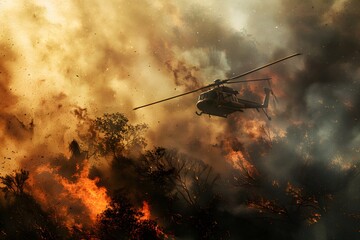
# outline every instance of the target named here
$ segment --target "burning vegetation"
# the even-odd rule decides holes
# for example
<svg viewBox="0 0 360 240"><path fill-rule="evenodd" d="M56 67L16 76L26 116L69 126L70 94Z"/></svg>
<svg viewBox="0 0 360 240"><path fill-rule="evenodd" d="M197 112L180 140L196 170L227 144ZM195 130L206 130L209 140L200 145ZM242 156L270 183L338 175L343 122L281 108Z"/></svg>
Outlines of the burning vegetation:
<svg viewBox="0 0 360 240"><path fill-rule="evenodd" d="M273 0L269 1L193 1L189 0L123 1L119 0L97 1L35 1L13 0L0 2L0 139L0 239L177 239L181 240L260 239L359 239L360 223L360 177L359 173L360 133L360 83L360 20L360 0L310 1ZM296 63L284 62L251 77L269 77L273 79L271 88L279 98L276 106L270 101L271 122L250 111L232 114L226 119L199 117L194 115L196 96L179 99L134 113L132 109L140 103L175 95L209 84L211 80L228 78L262 65L268 59L277 59L291 52L301 52L302 56ZM261 102L265 85L244 85L237 89L242 98Z"/></svg>
<svg viewBox="0 0 360 240"><path fill-rule="evenodd" d="M82 119L81 129L87 129L88 133L80 132L78 141L74 140L69 144L69 156L62 153L30 167L24 162L23 167L28 166L29 171L22 169L1 177L3 196L1 210L0 228L2 238L20 238L31 236L35 239L179 239L185 238L198 239L233 239L243 236L258 239L275 239L281 237L289 237L300 228L311 229L313 225L328 221L328 217L338 217L346 220L346 226L336 225L338 229L347 228L349 236L358 234L358 219L350 202L357 200L349 195L348 206L339 211L335 209L342 196L342 190L359 176L356 165L350 168L337 168L332 164L328 165L310 161L298 152L292 152L299 158L294 167L293 176L270 175L264 169L271 154L275 154L278 147L285 148L290 138L291 130L285 138L277 138L269 145L267 136L247 146L238 139L227 139L220 145L213 148L221 148L225 164L230 168L228 175L221 175L205 162L173 149L165 149L157 146L152 150L145 150L145 139L142 134L146 125L132 125L122 113L109 114L93 119L87 116ZM258 150L264 144L266 151L259 153L251 150L255 143ZM332 180L325 178L324 171L332 176ZM253 129L249 133L253 139ZM138 154L129 154L136 150ZM261 157L261 161L253 160Z"/></svg>

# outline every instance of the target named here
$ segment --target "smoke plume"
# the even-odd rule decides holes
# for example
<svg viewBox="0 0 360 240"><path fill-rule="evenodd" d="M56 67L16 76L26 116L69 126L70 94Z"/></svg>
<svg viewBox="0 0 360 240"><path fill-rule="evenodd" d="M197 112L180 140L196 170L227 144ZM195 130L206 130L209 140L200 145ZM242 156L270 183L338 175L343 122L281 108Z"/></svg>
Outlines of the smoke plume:
<svg viewBox="0 0 360 240"><path fill-rule="evenodd" d="M142 189L136 178L136 170L130 160L138 157L139 153L129 153L120 157L95 157L87 151L85 138L93 133L89 121L106 113L121 112L134 124L146 123L149 130L144 134L148 151L159 146L177 151L208 166L222 177L213 190L223 198L213 217L224 220L221 226L229 230L229 238L278 239L350 239L359 231L358 220L359 181L358 170L360 143L360 94L360 45L359 0L343 0L298 2L285 0L259 1L176 1L68 1L13 1L1 0L0 5L0 112L1 176L19 168L30 170L30 185L36 199L45 210L55 210L66 216L67 225L90 226L109 203L109 192L131 185L135 190L128 197L137 200L140 207L150 188ZM195 115L197 94L192 94L153 106L133 111L134 107L192 90L211 83L215 79L222 79L234 76L296 52L302 55L252 74L247 78L272 77L271 87L278 99L277 105L271 98L269 112L273 121L269 121L262 113L250 110L233 114L226 119ZM263 102L265 83L234 85L241 98ZM291 201L312 204L313 208L298 212L290 207ZM282 220L287 222L287 229L273 230L260 220L264 216L276 227ZM75 139L80 142L78 154L67 146ZM94 197L88 203L81 194ZM118 171L128 174L126 178L118 175ZM257 215L259 209L269 215ZM102 203L94 207L92 200ZM154 207L156 213L161 214L161 210ZM276 219L271 211L279 213ZM208 195L202 197L210 202ZM235 226L243 224L241 230Z"/></svg>

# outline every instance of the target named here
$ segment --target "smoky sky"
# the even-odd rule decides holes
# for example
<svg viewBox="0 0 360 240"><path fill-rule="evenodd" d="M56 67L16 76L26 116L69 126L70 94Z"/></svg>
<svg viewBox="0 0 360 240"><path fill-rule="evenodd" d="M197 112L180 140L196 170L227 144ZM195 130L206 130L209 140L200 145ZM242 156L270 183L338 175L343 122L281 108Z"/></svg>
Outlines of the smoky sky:
<svg viewBox="0 0 360 240"><path fill-rule="evenodd" d="M358 155L359 147L359 109L356 107L359 101L359 82L358 78L359 54L359 24L353 20L358 18L359 14L355 9L359 7L359 3L354 1L298 3L283 0L279 12L284 13L276 16L276 20L287 26L290 36L286 45L287 49L296 49L302 53L303 65L295 67L293 71L288 71L294 65L289 63L285 69L281 66L274 68L275 74L281 79L281 83L277 82L283 92L280 101L286 101L285 106L281 106L282 112L276 111L275 124L286 125L286 137L279 141L275 141L269 155L263 159L257 155L252 158L253 162L262 161L259 165L263 165L262 173L281 182L290 181L301 186L307 186L308 190L315 189L325 189L339 195L329 208L333 211L338 208L343 215L337 217L331 210L324 216L322 222L309 229L305 227L296 230L295 238L332 238L336 239L340 236L353 239L356 224L349 222L343 218L346 211L358 211L356 204L359 192L352 187L358 183L358 178L346 180L347 176L339 170L349 167L351 163L357 166L359 159ZM258 143L249 143L245 140L247 152L253 152L260 149ZM331 224L338 224L343 220L349 227L345 226L337 227L331 230ZM304 160L311 171L302 170ZM285 48L276 49L275 54L282 53ZM229 127L232 133L237 125L230 124ZM234 138L244 141L235 134ZM238 123L241 118L235 118ZM316 179L314 184L311 179Z"/></svg>
<svg viewBox="0 0 360 240"><path fill-rule="evenodd" d="M81 125L73 110L85 107L92 118L107 112L122 112L134 123L146 123L149 127L146 136L149 148L155 146L175 148L209 164L226 177L231 171L225 159L229 151L240 151L251 162L258 166L263 175L272 180L302 184L314 175L295 175L296 170L304 159L317 168L333 166L340 169L345 169L359 160L360 142L359 108L360 98L359 68L360 34L359 12L360 2L355 0L321 1L289 1L285 0L259 1L192 1L184 0L175 2L161 1L64 1L60 4L54 1L0 1L0 92L1 96L0 111L1 145L0 156L12 160L3 163L2 174L29 163L42 166L47 156L52 159L60 153L69 154L67 146L73 139L77 139ZM227 119L195 115L197 94L193 94L146 108L133 111L134 107L165 98L209 84L215 79L231 77L296 52L302 55L253 74L247 78L272 77L272 88L278 99L276 106L272 97L269 112L273 120L269 122L263 114L251 110L231 115ZM264 96L265 83L234 86L244 98L261 102ZM343 186L344 198L334 201L334 208L349 201L350 208L354 205L349 195L358 195L355 180ZM321 225L309 234L299 230L299 236L326 236L327 230L335 220L330 213ZM318 179L327 179L338 173L331 169ZM270 150L261 141L270 138L274 143ZM230 148L224 151L224 142L231 142ZM324 185L340 185L323 180ZM267 151L266 158L260 154ZM228 206L232 209L240 206Z"/></svg>
<svg viewBox="0 0 360 240"><path fill-rule="evenodd" d="M316 141L320 141L326 149L318 150L330 156L337 152L346 154L358 149L359 117L359 111L356 106L359 102L359 82L358 78L359 52L360 47L357 36L359 25L351 19L358 18L358 14L355 10L360 4L354 1L344 1L341 10L334 9L334 4L318 4L300 5L284 2L283 6L289 9L294 9L293 13L286 17L293 35L292 45L297 46L304 52L304 70L297 72L292 83L287 86L287 90L292 93L285 115L290 113L304 118L316 132ZM306 12L307 18L303 19L296 15Z"/></svg>

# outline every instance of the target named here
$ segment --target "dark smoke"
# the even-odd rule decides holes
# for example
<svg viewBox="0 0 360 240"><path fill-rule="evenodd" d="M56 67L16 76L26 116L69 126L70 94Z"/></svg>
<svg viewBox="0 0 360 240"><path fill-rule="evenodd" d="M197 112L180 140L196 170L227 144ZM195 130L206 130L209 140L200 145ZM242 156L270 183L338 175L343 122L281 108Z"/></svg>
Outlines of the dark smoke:
<svg viewBox="0 0 360 240"><path fill-rule="evenodd" d="M321 2L297 3L289 1L282 1L282 10L284 14L277 20L285 23L291 33L291 38L287 48L296 49L303 53L304 64L293 74L286 70L291 68L291 64L287 62L287 69L281 66L275 68L275 72L280 77L286 95L281 101L286 101L286 110L276 116L275 123L281 123L288 122L285 138L273 139L265 157L260 156L256 151L261 151L263 143L246 141L241 144L250 155L252 161L260 171L263 178L267 178L268 183L275 179L275 185L262 185L262 189L257 191L258 194L279 202L278 208L286 210L288 218L285 223L286 227L273 219L269 223L279 230L269 230L263 225L256 225L271 234L265 239L276 239L280 238L295 239L355 239L359 227L357 214L359 210L357 202L359 198L359 191L354 189L354 185L359 185L358 165L359 161L359 122L360 112L358 108L360 87L358 79L359 53L360 46L358 33L360 26L354 19L360 18L357 10L360 6L358 1L345 1L339 9L334 9L334 2ZM288 181L298 187L307 195L308 200L312 197L316 198L317 207L313 207L312 211L319 211L321 218L317 223L310 226L302 223L299 219L295 219L288 214L292 211L286 207L286 197L283 191L274 191L275 186L284 189ZM236 124L229 124L230 132L235 132ZM295 211L295 217L307 213ZM285 49L279 49L275 53L287 51ZM240 119L230 119L239 123ZM237 134L234 138L241 139Z"/></svg>
<svg viewBox="0 0 360 240"><path fill-rule="evenodd" d="M179 239L356 239L359 234L359 200L360 104L359 62L360 40L360 1L352 0L299 2L280 0L271 2L255 1L250 3L236 2L202 4L184 0L179 4L157 1L153 2L128 3L121 1L109 1L103 5L95 2L70 4L69 15L62 13L70 21L50 22L46 7L30 3L16 13L18 26L27 26L24 36L6 32L5 36L13 36L21 47L11 50L12 40L1 39L0 72L0 111L1 143L25 152L18 163L29 171L34 195L40 190L45 193L42 211L62 210L73 217L73 225L91 226L90 209L80 199L70 195L64 184L59 183L59 178L66 180L68 184L78 184L79 174L90 161L91 168L87 180L100 179L95 185L106 188L110 197L116 198L116 192L120 192L138 210L145 200L150 204L152 216L169 234ZM274 119L270 122L260 113L248 110L243 113L236 113L226 119L194 115L196 94L137 112L131 111L135 104L150 102L209 84L215 79L230 77L296 52L302 52L301 56L268 68L249 77L273 77L272 87L280 102L277 109L272 103L269 112ZM149 147L141 144L125 153L96 155L92 150L94 146L84 139L97 137L98 132L88 123L110 110L114 112L124 112L134 124L144 121L150 128L145 136ZM245 99L262 101L265 84L253 85L234 86ZM242 7L239 13L247 15L246 28L241 31L235 29L228 7ZM30 71L42 73L34 77L22 78L25 74L16 74L32 63L36 63ZM34 62L18 58L25 49L30 51L24 55L34 55ZM37 93L33 95L24 90L11 89L13 84ZM11 215L1 204L0 212ZM0 231L6 220L3 216L0 220ZM23 39L30 39L28 45L21 45ZM23 99L20 91L26 92L28 96ZM19 84L28 80L33 84Z"/></svg>

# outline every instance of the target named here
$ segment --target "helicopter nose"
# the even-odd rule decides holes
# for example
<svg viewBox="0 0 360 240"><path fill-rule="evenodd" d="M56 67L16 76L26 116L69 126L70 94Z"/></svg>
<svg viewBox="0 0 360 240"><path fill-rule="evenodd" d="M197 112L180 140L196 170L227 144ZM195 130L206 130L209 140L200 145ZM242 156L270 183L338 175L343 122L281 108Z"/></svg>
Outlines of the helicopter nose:
<svg viewBox="0 0 360 240"><path fill-rule="evenodd" d="M212 105L210 100L205 99L203 100L199 100L196 105L198 109L205 112L209 107L210 106Z"/></svg>

